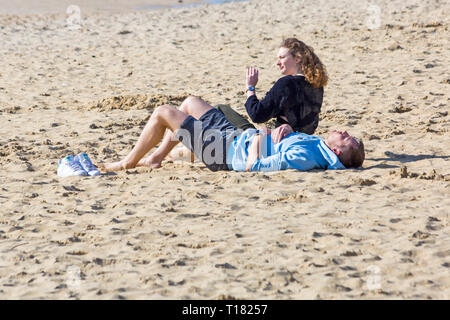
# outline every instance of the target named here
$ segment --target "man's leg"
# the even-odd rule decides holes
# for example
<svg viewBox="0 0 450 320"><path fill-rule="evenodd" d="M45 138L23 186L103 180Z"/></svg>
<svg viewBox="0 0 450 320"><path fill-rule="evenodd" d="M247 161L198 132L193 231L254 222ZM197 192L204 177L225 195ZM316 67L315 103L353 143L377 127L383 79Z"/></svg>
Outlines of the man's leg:
<svg viewBox="0 0 450 320"><path fill-rule="evenodd" d="M132 151L122 160L118 162L98 164L99 167L104 171L116 171L134 168L145 154L159 143L163 138L166 128L174 132L180 128L182 123L188 116L187 114L182 112L171 106L161 106L156 108L145 127Z"/></svg>
<svg viewBox="0 0 450 320"><path fill-rule="evenodd" d="M179 142L179 141L173 138L173 131L171 132L169 131L165 136L162 142L158 148L149 156L145 158L138 162L137 166L145 166L153 168L157 168L161 167L161 162ZM197 97L189 97L185 99L181 105L179 110L186 114L190 115L198 120L201 116L213 108L213 107L201 99ZM193 160L193 156L191 156L191 160Z"/></svg>

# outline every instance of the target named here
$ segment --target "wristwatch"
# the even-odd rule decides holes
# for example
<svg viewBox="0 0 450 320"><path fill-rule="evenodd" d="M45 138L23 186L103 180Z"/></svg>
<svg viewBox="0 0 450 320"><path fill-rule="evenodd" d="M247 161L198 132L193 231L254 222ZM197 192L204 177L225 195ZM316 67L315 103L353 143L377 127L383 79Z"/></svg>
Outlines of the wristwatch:
<svg viewBox="0 0 450 320"><path fill-rule="evenodd" d="M253 86L249 86L246 91L246 92L249 91L253 91L251 92L255 91L255 87Z"/></svg>

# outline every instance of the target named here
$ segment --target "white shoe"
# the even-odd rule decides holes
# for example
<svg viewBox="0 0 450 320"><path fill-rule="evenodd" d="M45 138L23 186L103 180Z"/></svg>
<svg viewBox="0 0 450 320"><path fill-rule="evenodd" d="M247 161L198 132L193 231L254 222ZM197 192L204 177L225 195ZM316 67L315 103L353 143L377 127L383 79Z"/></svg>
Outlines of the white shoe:
<svg viewBox="0 0 450 320"><path fill-rule="evenodd" d="M81 166L88 174L90 176L96 176L101 174L99 170L95 167L89 157L86 153L80 153L75 157L75 161L77 161Z"/></svg>
<svg viewBox="0 0 450 320"><path fill-rule="evenodd" d="M58 164L57 175L61 177L76 176L85 176L89 174L81 167L81 166L79 162L75 161L73 155L70 155L60 160L59 159Z"/></svg>

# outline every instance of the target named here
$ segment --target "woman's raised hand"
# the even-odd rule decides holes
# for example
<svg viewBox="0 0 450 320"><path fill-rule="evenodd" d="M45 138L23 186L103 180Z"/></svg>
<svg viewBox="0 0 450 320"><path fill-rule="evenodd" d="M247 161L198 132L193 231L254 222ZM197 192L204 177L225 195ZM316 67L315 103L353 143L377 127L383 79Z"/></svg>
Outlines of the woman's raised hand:
<svg viewBox="0 0 450 320"><path fill-rule="evenodd" d="M247 88L251 86L255 87L258 81L258 74L259 70L254 67L250 67L247 69L246 80L246 86Z"/></svg>

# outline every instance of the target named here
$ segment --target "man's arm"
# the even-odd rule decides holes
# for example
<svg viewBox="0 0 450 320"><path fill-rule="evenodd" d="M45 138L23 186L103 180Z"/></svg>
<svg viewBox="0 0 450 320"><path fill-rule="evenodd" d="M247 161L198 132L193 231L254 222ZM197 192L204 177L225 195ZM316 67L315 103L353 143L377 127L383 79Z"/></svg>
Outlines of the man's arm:
<svg viewBox="0 0 450 320"><path fill-rule="evenodd" d="M276 171L290 169L294 169L302 171L310 170L316 168L321 168L320 164L316 162L313 156L304 150L300 149L292 149L283 152L279 152L270 156L264 158L256 159L250 168L250 171L259 171L263 172Z"/></svg>
<svg viewBox="0 0 450 320"><path fill-rule="evenodd" d="M262 147L266 147L267 149L267 146L263 145L264 139L265 139L267 135L271 134L271 130L269 129L265 126L261 126L255 134L252 139L252 142L248 150L248 155L246 165L246 170L247 172L251 170L251 168L255 161L259 159L262 155Z"/></svg>
<svg viewBox="0 0 450 320"><path fill-rule="evenodd" d="M252 142L250 146L248 151L248 155L246 165L246 171L249 172L251 168L253 163L260 157L261 146L261 142L263 137L263 135L259 133L258 133L253 136Z"/></svg>

